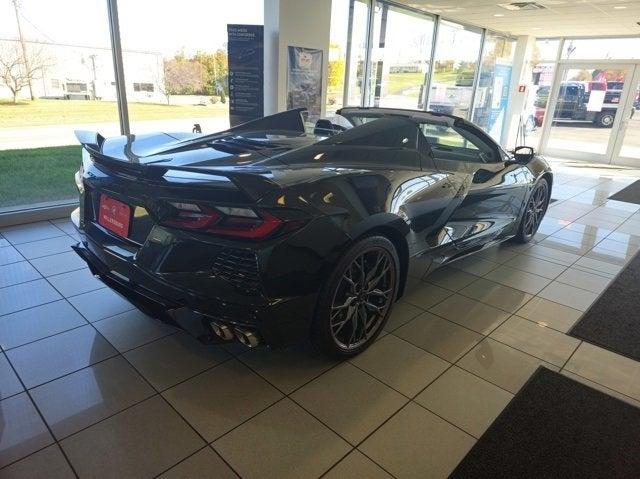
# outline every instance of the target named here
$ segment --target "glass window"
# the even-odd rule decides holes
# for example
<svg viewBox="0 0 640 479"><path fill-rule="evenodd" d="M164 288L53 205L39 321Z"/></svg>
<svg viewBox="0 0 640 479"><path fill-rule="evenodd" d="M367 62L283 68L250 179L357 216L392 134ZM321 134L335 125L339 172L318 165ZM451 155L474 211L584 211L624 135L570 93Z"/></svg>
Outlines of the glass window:
<svg viewBox="0 0 640 479"><path fill-rule="evenodd" d="M133 84L134 92L148 92L152 93L155 91L155 87L153 83L135 83Z"/></svg>
<svg viewBox="0 0 640 479"><path fill-rule="evenodd" d="M532 59L535 63L545 60L556 61L557 57L557 53L560 45L560 39L536 39L533 52Z"/></svg>
<svg viewBox="0 0 640 479"><path fill-rule="evenodd" d="M136 134L158 131L191 131L195 124L199 124L204 134L222 130L229 126L228 108L227 53L227 24L263 24L263 0L218 0L214 2L203 2L199 0L185 0L180 3L180 8L159 8L156 0L119 0L118 4L124 68L131 132ZM145 28L140 28L140 21L143 17Z"/></svg>
<svg viewBox="0 0 640 479"><path fill-rule="evenodd" d="M349 79L347 87L348 97L348 105L361 106L364 93L364 69L366 53L368 16L369 16L369 9L366 3L358 1L353 4L353 13L351 43L351 51L349 63Z"/></svg>
<svg viewBox="0 0 640 479"><path fill-rule="evenodd" d="M57 2L43 2L39 0L20 0L17 4L26 50L26 58L33 73L29 76L30 82L20 81L11 85L0 79L0 211L4 212L77 201L78 193L73 178L81 159L81 150L73 130L98 130L105 135L119 135L117 107L113 97L106 94L105 86L114 80L112 56L108 26L107 3L103 0L61 0ZM0 55L3 63L16 62L16 71L24 72L25 57L18 39L17 21L12 2L0 2Z"/></svg>
<svg viewBox="0 0 640 479"><path fill-rule="evenodd" d="M495 156L495 147L481 138L470 129L441 123L430 122L420 123L420 129L430 148L434 159L452 160L485 163L499 160Z"/></svg>
<svg viewBox="0 0 640 479"><path fill-rule="evenodd" d="M416 13L377 1L375 8L373 45L371 57L371 75L368 105L386 107L393 107L413 109L423 109L430 68L429 62L432 48L434 21L432 17Z"/></svg>
<svg viewBox="0 0 640 479"><path fill-rule="evenodd" d="M604 38L582 39L566 39L564 45L562 55L562 59L636 59L640 58L640 38L636 37L632 38Z"/></svg>
<svg viewBox="0 0 640 479"><path fill-rule="evenodd" d="M520 143L527 146L536 147L538 146L545 114L548 104L551 86L555 72L556 66L555 62L539 62L533 59L533 63L531 80L527 87L527 93L521 129L524 133L524 138Z"/></svg>
<svg viewBox="0 0 640 479"><path fill-rule="evenodd" d="M364 62L364 48L366 43L367 7L361 0L333 0L331 4L331 30L329 36L329 58L327 78L327 113L330 114L343 107L344 91L347 61L347 55L349 47L349 19L350 11L354 16L354 30L351 43L352 55L356 62ZM351 105L360 106L361 99L357 97L361 87L357 80L358 68L357 65L350 83L353 101L349 101Z"/></svg>
<svg viewBox="0 0 640 479"><path fill-rule="evenodd" d="M478 149L473 143L467 141L465 138L452 128L446 125L442 125L427 123L422 123L419 127L430 145L434 145L463 148Z"/></svg>
<svg viewBox="0 0 640 479"><path fill-rule="evenodd" d="M533 66L531 80L527 88L527 94L521 130L524 134L524 139L520 142L527 146L538 147L544 118L549 99L551 84L555 74L557 54L561 43L560 39L536 39L531 61Z"/></svg>
<svg viewBox="0 0 640 479"><path fill-rule="evenodd" d="M438 112L457 115L467 119L470 113L473 85L480 50L481 38L481 31L448 21L440 21L436 46L433 81L429 98L429 109Z"/></svg>
<svg viewBox="0 0 640 479"><path fill-rule="evenodd" d="M509 95L513 60L515 49L515 40L496 35L488 32L485 37L484 48L474 105L473 122L489 133L498 143L501 138Z"/></svg>

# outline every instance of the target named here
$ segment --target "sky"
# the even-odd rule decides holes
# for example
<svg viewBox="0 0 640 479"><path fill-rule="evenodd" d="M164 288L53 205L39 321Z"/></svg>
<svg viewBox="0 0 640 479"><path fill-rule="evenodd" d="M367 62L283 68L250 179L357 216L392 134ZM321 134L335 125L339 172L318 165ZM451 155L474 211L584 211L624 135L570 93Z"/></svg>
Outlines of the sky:
<svg viewBox="0 0 640 479"><path fill-rule="evenodd" d="M200 50L209 51L224 47L227 40L226 24L230 23L251 24L263 24L263 0L119 0L118 4L122 46L126 49L160 52L169 57L182 48L188 54ZM22 28L25 39L103 47L110 47L106 0L19 0ZM0 38L17 38L16 18L11 0L0 0Z"/></svg>

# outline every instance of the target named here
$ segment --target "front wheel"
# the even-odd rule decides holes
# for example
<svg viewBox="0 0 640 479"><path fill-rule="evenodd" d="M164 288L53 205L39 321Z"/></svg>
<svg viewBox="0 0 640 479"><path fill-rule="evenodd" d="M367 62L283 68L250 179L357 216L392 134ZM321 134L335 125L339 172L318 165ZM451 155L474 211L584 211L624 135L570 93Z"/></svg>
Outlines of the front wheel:
<svg viewBox="0 0 640 479"><path fill-rule="evenodd" d="M541 178L536 184L528 199L523 216L520 223L517 234L513 239L520 243L529 243L536 233L545 214L548 206L550 194L549 189L549 184L545 178Z"/></svg>
<svg viewBox="0 0 640 479"><path fill-rule="evenodd" d="M322 291L319 298L312 330L312 341L326 354L342 359L353 357L367 348L377 337L387 320L397 293L399 277L399 260L394 245L384 236L369 236L358 242L340 260Z"/></svg>

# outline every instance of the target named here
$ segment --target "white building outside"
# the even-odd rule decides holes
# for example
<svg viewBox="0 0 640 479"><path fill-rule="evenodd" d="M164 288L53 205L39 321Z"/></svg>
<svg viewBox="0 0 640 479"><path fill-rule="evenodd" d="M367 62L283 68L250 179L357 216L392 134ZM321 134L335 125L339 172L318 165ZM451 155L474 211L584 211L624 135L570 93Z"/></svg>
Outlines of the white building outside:
<svg viewBox="0 0 640 479"><path fill-rule="evenodd" d="M43 71L32 83L34 97L41 98L116 100L116 92L111 50L108 48L26 41L27 49L37 51L45 58L47 66ZM123 50L123 59L126 76L126 91L129 101L140 102L165 102L167 98L162 94L164 80L163 57L159 52L153 52ZM0 39L0 52L5 47L10 47L14 44L19 47L18 40ZM0 82L0 98L13 98L8 87ZM19 92L18 99L29 99L29 90L26 86Z"/></svg>

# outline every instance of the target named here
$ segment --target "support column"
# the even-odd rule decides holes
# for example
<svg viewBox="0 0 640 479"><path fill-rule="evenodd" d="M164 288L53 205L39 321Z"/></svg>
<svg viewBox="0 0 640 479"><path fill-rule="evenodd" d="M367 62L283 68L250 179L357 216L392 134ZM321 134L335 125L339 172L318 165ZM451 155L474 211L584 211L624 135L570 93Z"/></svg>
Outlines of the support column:
<svg viewBox="0 0 640 479"><path fill-rule="evenodd" d="M505 115L506 127L503 133L502 144L510 149L520 145L515 145L520 117L526 105L527 96L532 93L530 92L531 66L530 62L533 53L535 42L535 37L529 36L519 36L517 40L512 70L512 76L507 110ZM525 92L519 92L519 85L526 85Z"/></svg>
<svg viewBox="0 0 640 479"><path fill-rule="evenodd" d="M323 49L322 100L322 115L325 115L327 92L327 79L329 52L331 16L331 0L264 0L264 103L264 112L265 116L285 110L287 101L287 46L296 46L319 49Z"/></svg>
<svg viewBox="0 0 640 479"><path fill-rule="evenodd" d="M126 135L130 134L128 108L126 93L126 85L124 77L124 72L119 27L117 0L107 0L110 34L114 72L120 127L121 134Z"/></svg>

